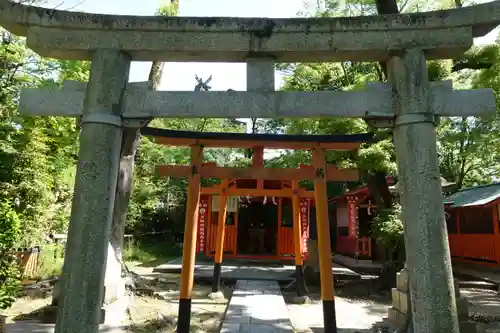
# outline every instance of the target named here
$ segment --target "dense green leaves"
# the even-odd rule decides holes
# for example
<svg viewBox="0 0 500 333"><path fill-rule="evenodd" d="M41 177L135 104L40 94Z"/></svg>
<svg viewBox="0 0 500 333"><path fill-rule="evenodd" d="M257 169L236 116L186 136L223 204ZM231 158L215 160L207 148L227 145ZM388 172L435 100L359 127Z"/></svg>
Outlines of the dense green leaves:
<svg viewBox="0 0 500 333"><path fill-rule="evenodd" d="M382 210L373 220L372 233L375 239L376 239L383 245L392 252L396 251L398 247L403 246L403 225L401 213L401 207L399 203L394 203L392 210Z"/></svg>
<svg viewBox="0 0 500 333"><path fill-rule="evenodd" d="M15 258L11 252L21 235L20 231L20 220L18 214L13 210L13 203L6 200L0 201L0 310L8 308L14 301L20 286L19 278L20 273Z"/></svg>

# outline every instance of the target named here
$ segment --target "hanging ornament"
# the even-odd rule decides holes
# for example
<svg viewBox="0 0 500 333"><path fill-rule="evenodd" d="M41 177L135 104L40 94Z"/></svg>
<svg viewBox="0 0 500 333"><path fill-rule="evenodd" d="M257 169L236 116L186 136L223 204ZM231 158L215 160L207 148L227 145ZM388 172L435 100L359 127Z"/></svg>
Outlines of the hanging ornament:
<svg viewBox="0 0 500 333"><path fill-rule="evenodd" d="M263 205L266 205L267 203L267 196L264 196L263 203Z"/></svg>
<svg viewBox="0 0 500 333"><path fill-rule="evenodd" d="M272 203L275 205L277 205L276 198L274 195L272 198Z"/></svg>
<svg viewBox="0 0 500 333"><path fill-rule="evenodd" d="M246 196L247 200L248 203L252 202L250 201L250 199L251 201L250 196Z"/></svg>
<svg viewBox="0 0 500 333"><path fill-rule="evenodd" d="M368 205L367 210L368 215L372 215L371 200L369 200L368 203L369 207Z"/></svg>
<svg viewBox="0 0 500 333"><path fill-rule="evenodd" d="M241 204L242 200L241 196L238 196L237 198L239 204L240 202Z"/></svg>

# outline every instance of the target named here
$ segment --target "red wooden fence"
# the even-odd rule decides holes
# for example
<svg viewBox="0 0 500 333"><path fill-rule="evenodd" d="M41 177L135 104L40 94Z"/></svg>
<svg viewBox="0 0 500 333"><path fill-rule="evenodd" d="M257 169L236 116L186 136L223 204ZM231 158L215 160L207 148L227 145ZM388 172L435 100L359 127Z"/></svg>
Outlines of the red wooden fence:
<svg viewBox="0 0 500 333"><path fill-rule="evenodd" d="M471 260L485 260L500 263L500 235L490 234L448 234L451 256Z"/></svg>

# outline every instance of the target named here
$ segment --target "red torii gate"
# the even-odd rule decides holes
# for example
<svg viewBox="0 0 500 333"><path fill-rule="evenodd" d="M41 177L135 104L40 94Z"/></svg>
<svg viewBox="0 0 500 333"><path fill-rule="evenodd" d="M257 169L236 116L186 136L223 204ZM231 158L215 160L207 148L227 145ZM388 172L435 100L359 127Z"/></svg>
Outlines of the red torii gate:
<svg viewBox="0 0 500 333"><path fill-rule="evenodd" d="M329 313L335 313L334 295L327 196L326 185L327 181L344 181L359 177L356 170L346 170L327 165L325 159L325 150L350 151L358 149L361 143L368 141L373 137L369 134L335 135L283 135L193 132L167 130L155 128L146 128L141 130L142 135L155 137L157 143L165 145L191 147L191 160L189 166L169 165L156 167L162 176L179 177L188 177L188 187L182 265L178 325L189 325L191 310L191 300L194 275L198 215L201 194L219 194L221 198L221 207L217 227L217 242L214 266L214 276L213 291L219 291L228 196L264 196L291 197L293 209L293 228L297 277L297 294L304 294L303 264L301 252L300 197L315 198L322 301ZM265 148L304 150L312 150L312 168L265 168L262 160L247 168L218 167L210 164L203 164L203 148L249 148L259 151ZM260 182L264 180L292 180L292 188L275 190L259 188L253 189L237 189L229 187L229 179L242 178L256 179ZM201 189L201 177L222 179L221 187ZM314 180L314 191L308 191L299 187L299 180ZM336 327L336 318L328 318L332 327Z"/></svg>

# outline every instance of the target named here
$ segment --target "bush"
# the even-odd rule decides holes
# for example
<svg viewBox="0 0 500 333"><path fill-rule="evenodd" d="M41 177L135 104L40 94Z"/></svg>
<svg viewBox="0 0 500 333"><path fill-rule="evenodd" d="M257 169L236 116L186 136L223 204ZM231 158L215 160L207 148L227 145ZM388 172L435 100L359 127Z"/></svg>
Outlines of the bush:
<svg viewBox="0 0 500 333"><path fill-rule="evenodd" d="M20 220L18 215L13 209L9 201L0 202L0 309L8 309L14 302L21 285L21 276L18 264L16 258L12 253L19 239L20 233Z"/></svg>
<svg viewBox="0 0 500 333"><path fill-rule="evenodd" d="M404 229L401 217L401 207L399 203L394 203L392 209L382 211L373 219L372 233L375 239L387 248L390 256L389 261L392 261L394 253L404 244Z"/></svg>
<svg viewBox="0 0 500 333"><path fill-rule="evenodd" d="M37 276L34 278L41 279L45 279L55 277L61 275L64 261L64 244L48 244L42 247L38 260L37 271Z"/></svg>

